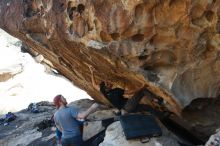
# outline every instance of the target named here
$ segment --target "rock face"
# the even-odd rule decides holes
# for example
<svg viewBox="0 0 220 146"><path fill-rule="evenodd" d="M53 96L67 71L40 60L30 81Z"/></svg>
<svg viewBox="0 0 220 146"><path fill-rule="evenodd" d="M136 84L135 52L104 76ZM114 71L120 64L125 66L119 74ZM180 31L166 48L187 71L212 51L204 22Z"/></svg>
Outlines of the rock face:
<svg viewBox="0 0 220 146"><path fill-rule="evenodd" d="M193 110L190 105L193 100L199 100L199 104L193 109L204 109L205 111L206 106L200 106L208 100L203 98L217 98L220 93L220 59L219 55L220 41L220 0L201 0L197 1L185 0L153 0L149 1L141 0L46 0L26 0L22 1L12 0L0 0L0 27L9 33L25 42L29 46L41 54L52 63L57 70L71 80L77 86L86 91L96 100L106 104L110 104L100 93L98 89L92 83L91 77L93 76L97 85L102 81L107 81L128 91L126 95L129 98L138 90L144 86L151 92L165 100L165 108L174 113L180 116L182 110L186 107ZM190 111L184 113L186 122L191 123L190 127L195 129L195 125ZM213 127L220 126L213 117L214 123L207 125ZM142 103L147 104L152 104L147 98L143 98ZM207 127L203 122L199 127ZM203 116L201 121L208 117ZM214 114L220 111L213 111Z"/></svg>

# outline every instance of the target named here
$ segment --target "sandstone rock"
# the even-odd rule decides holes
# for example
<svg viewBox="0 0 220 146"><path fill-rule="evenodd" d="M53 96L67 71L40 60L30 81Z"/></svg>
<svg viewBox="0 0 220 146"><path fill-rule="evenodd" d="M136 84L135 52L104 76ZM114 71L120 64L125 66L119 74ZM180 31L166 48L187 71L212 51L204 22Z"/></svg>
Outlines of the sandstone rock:
<svg viewBox="0 0 220 146"><path fill-rule="evenodd" d="M112 124L108 127L106 131L106 135L104 141L98 146L179 146L179 144L177 138L164 128L163 131L163 136L156 138L151 138L149 142L145 143L142 143L140 139L132 140L126 140L125 136L124 135L123 130L119 121Z"/></svg>
<svg viewBox="0 0 220 146"><path fill-rule="evenodd" d="M102 125L102 121L95 121L91 122L86 122L88 123L84 124L83 131L83 139L84 141L88 140L99 133L105 129Z"/></svg>
<svg viewBox="0 0 220 146"><path fill-rule="evenodd" d="M11 66L6 69L0 69L0 82L4 82L10 79L17 74L21 73L23 71L23 67L22 64L18 64L18 65Z"/></svg>
<svg viewBox="0 0 220 146"><path fill-rule="evenodd" d="M181 0L153 0L149 1L139 0L73 0L66 1L60 0L41 0L37 1L31 0L22 1L12 0L10 1L0 0L0 17L3 19L0 22L0 27L9 33L25 42L29 46L41 54L52 63L57 70L71 80L75 85L88 92L94 99L107 105L111 105L100 93L98 88L92 84L91 76L93 76L97 85L102 81L107 81L128 91L127 98L131 98L134 93L144 86L150 91L165 100L163 106L159 105L154 106L149 98L144 98L141 102L144 104L149 104L156 108L168 110L180 116L184 108L191 105L196 99L213 98L219 99L220 91L219 60L220 4L220 0L201 1ZM193 114L186 112L181 118L195 126ZM210 128L218 128L219 124L207 126ZM206 125L198 128L201 129L207 129ZM189 129L194 130L193 125ZM202 100L201 104L207 100ZM209 135L202 133L206 137Z"/></svg>
<svg viewBox="0 0 220 146"><path fill-rule="evenodd" d="M23 42L22 41L21 52L25 53L29 53L32 57L36 57L40 54L38 53L29 47Z"/></svg>

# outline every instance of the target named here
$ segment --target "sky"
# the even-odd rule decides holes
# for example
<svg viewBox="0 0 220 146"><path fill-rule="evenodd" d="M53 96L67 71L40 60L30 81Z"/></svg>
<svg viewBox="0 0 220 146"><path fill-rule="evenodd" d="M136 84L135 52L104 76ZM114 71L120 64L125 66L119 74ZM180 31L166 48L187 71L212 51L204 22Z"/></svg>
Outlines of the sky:
<svg viewBox="0 0 220 146"><path fill-rule="evenodd" d="M0 73L5 72L11 71L16 72L19 70L23 70L22 72L16 75L12 78L5 82L0 82L0 114L2 114L10 111L13 112L21 110L27 108L29 104L42 101L52 101L54 96L58 94L62 94L66 98L68 102L71 102L80 99L87 98L91 99L89 95L85 92L78 88L73 85L69 80L62 76L56 76L49 74L45 72L45 67L41 64L36 62L28 53L24 53L20 52L21 42L15 38L7 34L7 33L0 29Z"/></svg>

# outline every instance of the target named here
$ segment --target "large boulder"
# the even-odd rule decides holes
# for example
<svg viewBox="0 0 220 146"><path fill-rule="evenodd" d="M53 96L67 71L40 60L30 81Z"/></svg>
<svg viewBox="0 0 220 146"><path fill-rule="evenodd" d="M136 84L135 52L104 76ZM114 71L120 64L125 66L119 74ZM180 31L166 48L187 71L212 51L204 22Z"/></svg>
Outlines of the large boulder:
<svg viewBox="0 0 220 146"><path fill-rule="evenodd" d="M156 95L164 99L163 107L153 104L149 98L144 98L141 102L144 104L149 104L156 108L170 111L180 116L182 112L186 107L190 107L194 100L200 100L194 109L206 108L202 104L208 103L219 97L220 81L219 71L220 71L219 51L220 45L220 0L201 0L197 1L187 0L152 0L148 1L142 0L40 0L26 0L22 1L14 0L0 0L0 27L9 33L25 42L29 46L49 60L57 70L71 80L77 86L84 90L97 101L104 103L108 105L110 104L100 93L96 86L102 81L107 81L118 87L124 88L126 91L125 97L130 98L140 89L144 87ZM206 133L198 133L207 137L212 131L220 125L216 118L212 120L219 124L209 124L208 126L202 123L195 127L199 123L194 118L201 114L200 109L192 115L190 110L185 110L184 115L180 118L185 120L190 130L199 129L205 130L211 128L210 132ZM211 110L213 115L219 112L215 110ZM92 76L96 83L92 84ZM207 119L207 115L202 117Z"/></svg>

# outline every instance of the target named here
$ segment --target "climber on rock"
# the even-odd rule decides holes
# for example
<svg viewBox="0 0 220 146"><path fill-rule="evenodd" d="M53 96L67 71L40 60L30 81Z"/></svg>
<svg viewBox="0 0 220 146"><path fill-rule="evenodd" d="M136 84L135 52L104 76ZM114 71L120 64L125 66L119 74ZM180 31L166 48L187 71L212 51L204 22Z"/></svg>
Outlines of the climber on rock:
<svg viewBox="0 0 220 146"><path fill-rule="evenodd" d="M113 87L113 84L109 82L105 81L106 82L102 81L98 86L96 83L94 77L93 67L92 66L87 64L88 68L89 67L91 74L91 80L93 87L101 92L111 103L114 106L118 109L119 109L119 113L120 115L122 110L124 113L129 112L134 112L137 108L141 99L146 96L149 99L154 103L162 105L163 101L162 99L157 97L147 89L145 85L141 86L140 89L135 92L131 95L131 98L128 98L124 96L125 92L126 91L122 88L117 87ZM127 92L128 94L128 91Z"/></svg>
<svg viewBox="0 0 220 146"><path fill-rule="evenodd" d="M106 84L105 82L101 82L99 86L100 86L100 91L113 105L121 111L122 110L124 112L134 112L136 109L138 105L140 100L145 96L145 88L142 88L135 93L131 98L128 98L124 97L124 89L116 87L117 88L112 88L112 85Z"/></svg>
<svg viewBox="0 0 220 146"><path fill-rule="evenodd" d="M101 82L100 85L100 91L114 106L120 110L123 108L127 101L127 98L124 98L124 89L120 88L113 88L113 85L109 83Z"/></svg>
<svg viewBox="0 0 220 146"><path fill-rule="evenodd" d="M119 110L119 113L117 114L121 114L121 111L126 112L133 112L136 108L139 102L144 95L143 93L143 89L142 89L132 96L132 99L127 99L129 98L124 97L125 90L122 88L117 87L113 87L113 84L109 82L105 81L106 82L102 81L98 86L96 83L94 77L93 69L92 67L88 65L91 73L91 80L94 88L95 88L101 92L108 100L114 106ZM133 97L134 96L136 97Z"/></svg>
<svg viewBox="0 0 220 146"><path fill-rule="evenodd" d="M70 107L67 106L67 102L65 98L61 95L57 95L54 99L53 101L55 105L58 110L56 111L54 115L54 119L56 126L61 133L62 131L62 135L61 142L62 146L67 146L71 145L78 146L83 146L82 134L81 134L79 122L76 120L80 120L84 119L91 113L97 109L99 105L96 103L95 103L87 110L83 112L79 112L77 109Z"/></svg>

